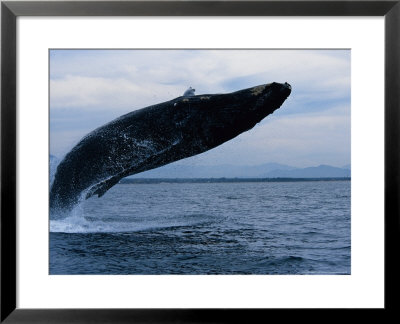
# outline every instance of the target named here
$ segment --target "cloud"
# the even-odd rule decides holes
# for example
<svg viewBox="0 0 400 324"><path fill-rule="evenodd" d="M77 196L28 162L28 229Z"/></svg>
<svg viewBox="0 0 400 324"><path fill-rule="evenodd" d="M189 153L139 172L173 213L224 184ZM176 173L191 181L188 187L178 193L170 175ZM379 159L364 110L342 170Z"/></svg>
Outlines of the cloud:
<svg viewBox="0 0 400 324"><path fill-rule="evenodd" d="M346 50L81 50L52 50L50 54L50 95L52 151L62 152L69 149L72 141L110 120L124 113L181 96L189 85L195 88L197 94L229 92L273 81L288 82L292 85L292 94L280 109L268 117L252 130L213 150L187 160L183 163L218 164L234 161L238 164L255 164L269 162L277 162L300 166L323 164L343 165L350 162L350 104L351 86L350 51Z"/></svg>
<svg viewBox="0 0 400 324"><path fill-rule="evenodd" d="M310 97L310 93L318 94L320 98L330 99L349 96L350 74L348 54L344 52L341 58L335 51L315 51L295 50L291 51L265 50L185 50L181 51L173 50L123 50L119 51L65 51L61 54L54 54L51 59L50 70L51 109L63 107L79 107L83 109L97 109L102 106L111 109L123 109L129 106L138 108L142 105L154 103L154 99L167 100L181 95L188 86L193 86L200 93L227 92L274 81L283 82L288 81L299 95Z"/></svg>
<svg viewBox="0 0 400 324"><path fill-rule="evenodd" d="M117 110L129 108L133 109L156 103L155 100L164 101L171 98L171 94L175 90L172 86L166 85L157 89L151 83L145 82L138 83L133 81L121 78L115 78L111 79L102 77L73 76L69 75L62 79L50 80L50 105L52 109L64 108L77 108L94 110L101 109L115 109Z"/></svg>

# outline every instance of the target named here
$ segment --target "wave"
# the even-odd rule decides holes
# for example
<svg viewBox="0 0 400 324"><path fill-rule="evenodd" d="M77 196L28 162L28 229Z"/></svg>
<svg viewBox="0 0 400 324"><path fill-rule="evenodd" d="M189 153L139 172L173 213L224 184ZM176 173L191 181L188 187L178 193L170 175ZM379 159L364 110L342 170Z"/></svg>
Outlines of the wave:
<svg viewBox="0 0 400 324"><path fill-rule="evenodd" d="M71 217L73 216L58 220L50 220L50 233L57 233L79 234L100 233L125 233L160 230L175 230L178 228L190 227L201 224L200 222L196 224L169 224L161 225L156 222L149 223L149 222L138 224L139 223L119 222L108 222L100 220L92 221L94 220L88 220L83 217Z"/></svg>
<svg viewBox="0 0 400 324"><path fill-rule="evenodd" d="M78 217L73 216L58 220L50 220L50 232L55 233L67 233L71 234L86 233L120 233L135 232L149 230L158 228L156 224L132 224L124 222L112 222L112 223L99 220L94 221L92 220L87 220L86 218L77 216Z"/></svg>
<svg viewBox="0 0 400 324"><path fill-rule="evenodd" d="M150 219L147 217L134 218L126 220L111 219L114 217L104 218L102 219L93 217L93 213L91 216L86 216L84 210L84 203L79 203L68 215L62 214L61 216L55 215L50 221L50 232L55 233L67 233L72 234L77 233L125 233L155 230L174 230L178 228L183 228L204 225L213 221L205 215L194 214L192 215L182 215L182 217L175 217L172 219L163 219L156 218Z"/></svg>

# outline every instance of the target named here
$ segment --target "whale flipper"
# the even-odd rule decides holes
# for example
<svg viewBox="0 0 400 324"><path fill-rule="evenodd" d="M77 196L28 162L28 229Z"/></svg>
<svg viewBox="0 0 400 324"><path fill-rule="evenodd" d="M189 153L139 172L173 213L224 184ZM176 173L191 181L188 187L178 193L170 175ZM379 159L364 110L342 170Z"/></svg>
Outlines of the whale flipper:
<svg viewBox="0 0 400 324"><path fill-rule="evenodd" d="M120 181L123 177L118 177L120 176L116 177L113 177L98 184L97 184L87 193L85 198L87 199L94 195L98 195L99 198L103 196L108 190Z"/></svg>

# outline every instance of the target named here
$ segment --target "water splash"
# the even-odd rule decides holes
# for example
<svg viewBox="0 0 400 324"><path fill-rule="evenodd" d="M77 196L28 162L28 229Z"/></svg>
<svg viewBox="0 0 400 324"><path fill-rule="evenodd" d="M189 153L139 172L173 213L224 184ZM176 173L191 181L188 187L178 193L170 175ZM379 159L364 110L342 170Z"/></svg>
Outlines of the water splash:
<svg viewBox="0 0 400 324"><path fill-rule="evenodd" d="M160 230L181 228L201 225L210 222L210 220L206 220L202 217L196 217L194 215L192 220L190 216L179 219L167 220L161 221L157 219L146 220L141 218L139 219L128 221L112 221L105 219L99 219L86 216L83 206L85 204L79 204L73 209L67 217L50 220L50 232L55 233L67 233L71 234L88 233L128 233L152 230Z"/></svg>
<svg viewBox="0 0 400 324"><path fill-rule="evenodd" d="M49 157L49 179L50 189L54 181L56 171L59 164L61 160L56 157L57 156L51 155Z"/></svg>

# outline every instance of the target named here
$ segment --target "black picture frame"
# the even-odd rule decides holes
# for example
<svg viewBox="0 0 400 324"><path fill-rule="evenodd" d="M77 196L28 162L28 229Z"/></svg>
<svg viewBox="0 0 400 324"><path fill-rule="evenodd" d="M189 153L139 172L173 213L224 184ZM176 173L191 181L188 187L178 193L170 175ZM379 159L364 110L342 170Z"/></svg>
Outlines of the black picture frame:
<svg viewBox="0 0 400 324"><path fill-rule="evenodd" d="M242 315L250 323L267 320L268 312L273 312L280 317L285 310L259 309L94 309L22 309L16 308L17 293L16 288L16 189L16 138L17 134L16 115L16 19L20 16L384 16L385 20L385 185L385 307L368 313L369 320L374 313L380 318L396 311L399 276L395 262L399 254L400 208L399 175L400 149L399 141L400 117L400 0L388 1L284 1L255 1L85 1L2 1L1 6L1 318L1 322L10 323L159 323L237 322ZM309 311L319 312L320 310L298 310L291 310L298 316L310 316ZM332 310L324 310L332 314Z"/></svg>

